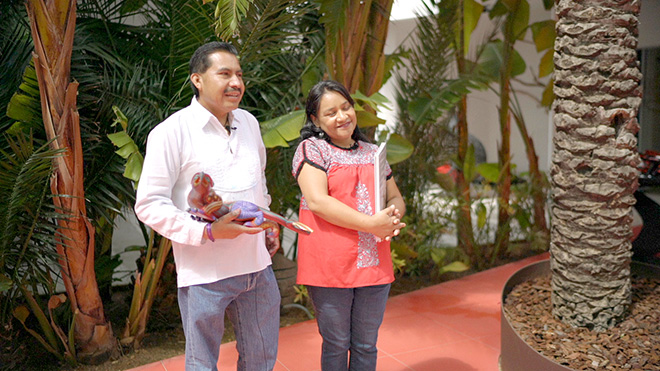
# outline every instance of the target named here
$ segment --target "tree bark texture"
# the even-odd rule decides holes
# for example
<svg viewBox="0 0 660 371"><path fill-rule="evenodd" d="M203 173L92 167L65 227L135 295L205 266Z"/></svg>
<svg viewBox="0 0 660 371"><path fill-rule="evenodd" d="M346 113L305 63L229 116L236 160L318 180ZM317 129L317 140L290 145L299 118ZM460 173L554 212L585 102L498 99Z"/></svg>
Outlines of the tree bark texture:
<svg viewBox="0 0 660 371"><path fill-rule="evenodd" d="M382 87L385 72L385 56L383 52L388 31L389 21L393 0L350 0L346 8L344 27L340 29L326 28L326 37L329 41L326 47L326 64L333 79L341 83L353 94L358 90L367 96L374 94Z"/></svg>
<svg viewBox="0 0 660 371"><path fill-rule="evenodd" d="M553 315L570 325L604 330L616 324L625 314L631 302L630 268L632 207L635 202L633 194L637 187L639 158L636 136L639 126L635 116L641 101L640 74L636 52L640 0L560 0L555 2L558 19L556 27L554 89L556 97L553 107L555 128L553 162L551 170L553 203L552 207L551 256Z"/></svg>
<svg viewBox="0 0 660 371"><path fill-rule="evenodd" d="M94 270L94 229L87 217L84 193L82 147L78 112L76 102L78 84L70 81L70 61L72 50L76 17L76 2L71 0L27 0L27 6L35 48L34 63L39 85L43 119L47 136L53 148L66 150L66 154L55 159L55 171L50 183L55 205L67 217L58 220L57 249L62 277L75 319L73 324L78 358L85 363L94 363L104 360L114 351L116 342L110 324L106 321Z"/></svg>

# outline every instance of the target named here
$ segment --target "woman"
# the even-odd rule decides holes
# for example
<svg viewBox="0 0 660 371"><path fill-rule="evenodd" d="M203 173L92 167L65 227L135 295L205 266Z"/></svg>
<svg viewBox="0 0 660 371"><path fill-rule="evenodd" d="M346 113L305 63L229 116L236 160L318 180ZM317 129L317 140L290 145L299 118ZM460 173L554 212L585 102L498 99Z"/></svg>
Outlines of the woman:
<svg viewBox="0 0 660 371"><path fill-rule="evenodd" d="M388 207L379 211L374 209L375 192L374 185L374 155L378 147L368 141L358 128L354 102L345 87L334 81L322 81L311 89L306 104L307 122L301 130L301 140L293 160L293 172L302 191L299 220L315 230L310 236L299 235L297 283L306 285L315 310L319 331L323 339L321 363L323 370L331 371L352 370L375 370L377 354L376 341L391 283L394 279L389 240L398 234L405 224L400 222L406 205L387 165L386 199Z"/></svg>

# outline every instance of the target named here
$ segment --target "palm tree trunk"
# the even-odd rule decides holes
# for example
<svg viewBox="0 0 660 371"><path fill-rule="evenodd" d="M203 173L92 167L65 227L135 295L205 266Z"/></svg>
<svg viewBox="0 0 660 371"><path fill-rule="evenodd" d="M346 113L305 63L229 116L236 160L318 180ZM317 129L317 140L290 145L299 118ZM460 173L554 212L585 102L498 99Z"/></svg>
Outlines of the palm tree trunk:
<svg viewBox="0 0 660 371"><path fill-rule="evenodd" d="M639 157L635 135L639 127L635 117L641 100L640 77L636 55L638 19L640 0L562 0L555 3L558 17L555 50L554 122L555 128L553 163L551 171L553 194L551 241L552 299L554 315L568 324L603 330L615 325L624 315L631 302L630 264L631 250L631 209L635 201L633 193L637 187Z"/></svg>
<svg viewBox="0 0 660 371"><path fill-rule="evenodd" d="M465 175L463 169L467 155L468 149L468 141L469 137L467 115L467 97L463 96L460 101L457 108L457 123L458 145L457 155L459 166L456 179L456 195L459 206L457 210L457 247L466 253L471 263L479 269L483 267L483 259L479 249L475 249L474 242L474 236L471 215L471 204L470 183L465 179ZM456 21L459 23L457 35L458 42L455 51L457 68L459 75L467 72L465 56L466 50L466 42L464 34L464 4L462 0L458 0L456 8L459 14L456 17Z"/></svg>
<svg viewBox="0 0 660 371"><path fill-rule="evenodd" d="M336 28L326 25L326 64L333 79L341 83L353 94L359 89L364 94L368 96L376 92L382 87L385 71L385 55L383 54L393 0L350 0L346 8L345 18L342 22L346 27Z"/></svg>
<svg viewBox="0 0 660 371"><path fill-rule="evenodd" d="M78 83L70 83L70 65L76 16L76 2L72 0L27 0L27 6L35 48L34 59L40 91L43 119L47 135L53 148L67 150L66 155L55 159L55 171L50 183L56 209L68 217L58 222L57 247L63 280L75 319L73 326L79 359L84 362L94 363L107 359L115 347L116 342L110 324L106 321L94 270L94 229L87 218L83 182L83 164L79 120L76 104Z"/></svg>
<svg viewBox="0 0 660 371"><path fill-rule="evenodd" d="M496 240L490 263L494 264L497 260L509 246L511 228L510 224L511 214L510 202L512 175L511 170L511 149L510 145L511 129L510 103L511 99L511 80L513 67L514 45L517 37L514 33L517 9L512 9L510 14L506 17L503 47L503 60L500 72L500 90L499 95L500 99L499 116L500 133L501 141L498 156L500 171L500 178L497 186L498 200L498 223ZM515 6L520 7L519 0Z"/></svg>
<svg viewBox="0 0 660 371"><path fill-rule="evenodd" d="M391 9L393 4L393 0L374 0L372 4L372 9L369 15L367 44L366 43L362 57L362 64L363 74L360 85L360 91L368 96L378 92L382 86L384 81L386 70L385 66L386 56L384 53L385 43L388 33Z"/></svg>
<svg viewBox="0 0 660 371"><path fill-rule="evenodd" d="M549 239L549 229L547 225L546 212L546 197L547 181L540 170L537 156L533 140L528 132L524 120L518 115L514 114L514 119L521 134L525 147L529 165L529 170L531 181L531 196L533 203L533 226L535 235L535 239L541 240L546 247Z"/></svg>

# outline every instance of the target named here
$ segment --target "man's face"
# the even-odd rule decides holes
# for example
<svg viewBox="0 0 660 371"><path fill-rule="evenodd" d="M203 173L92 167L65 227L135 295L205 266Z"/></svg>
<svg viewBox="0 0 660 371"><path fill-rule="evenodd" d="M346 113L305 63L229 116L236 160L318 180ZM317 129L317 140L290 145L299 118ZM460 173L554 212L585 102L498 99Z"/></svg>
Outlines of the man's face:
<svg viewBox="0 0 660 371"><path fill-rule="evenodd" d="M245 87L243 82L241 66L236 56L228 52L219 51L208 56L210 63L210 67L203 73L192 73L191 78L192 82L199 91L198 101L219 119L222 123L226 123L226 115L238 107L244 93Z"/></svg>

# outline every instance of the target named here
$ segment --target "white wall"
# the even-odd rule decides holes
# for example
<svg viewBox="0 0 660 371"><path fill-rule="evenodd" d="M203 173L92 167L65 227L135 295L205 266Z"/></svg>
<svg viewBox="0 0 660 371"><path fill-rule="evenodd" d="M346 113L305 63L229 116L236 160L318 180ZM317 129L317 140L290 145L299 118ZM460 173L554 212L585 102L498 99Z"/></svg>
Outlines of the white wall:
<svg viewBox="0 0 660 371"><path fill-rule="evenodd" d="M135 215L132 209L123 209L123 217L117 217L115 221L116 225L112 240L112 254L115 255L119 254L122 261L121 265L114 270L113 279L120 280L114 284L129 284L131 277L137 268L136 260L139 258L139 251L124 252L130 246L147 246Z"/></svg>

